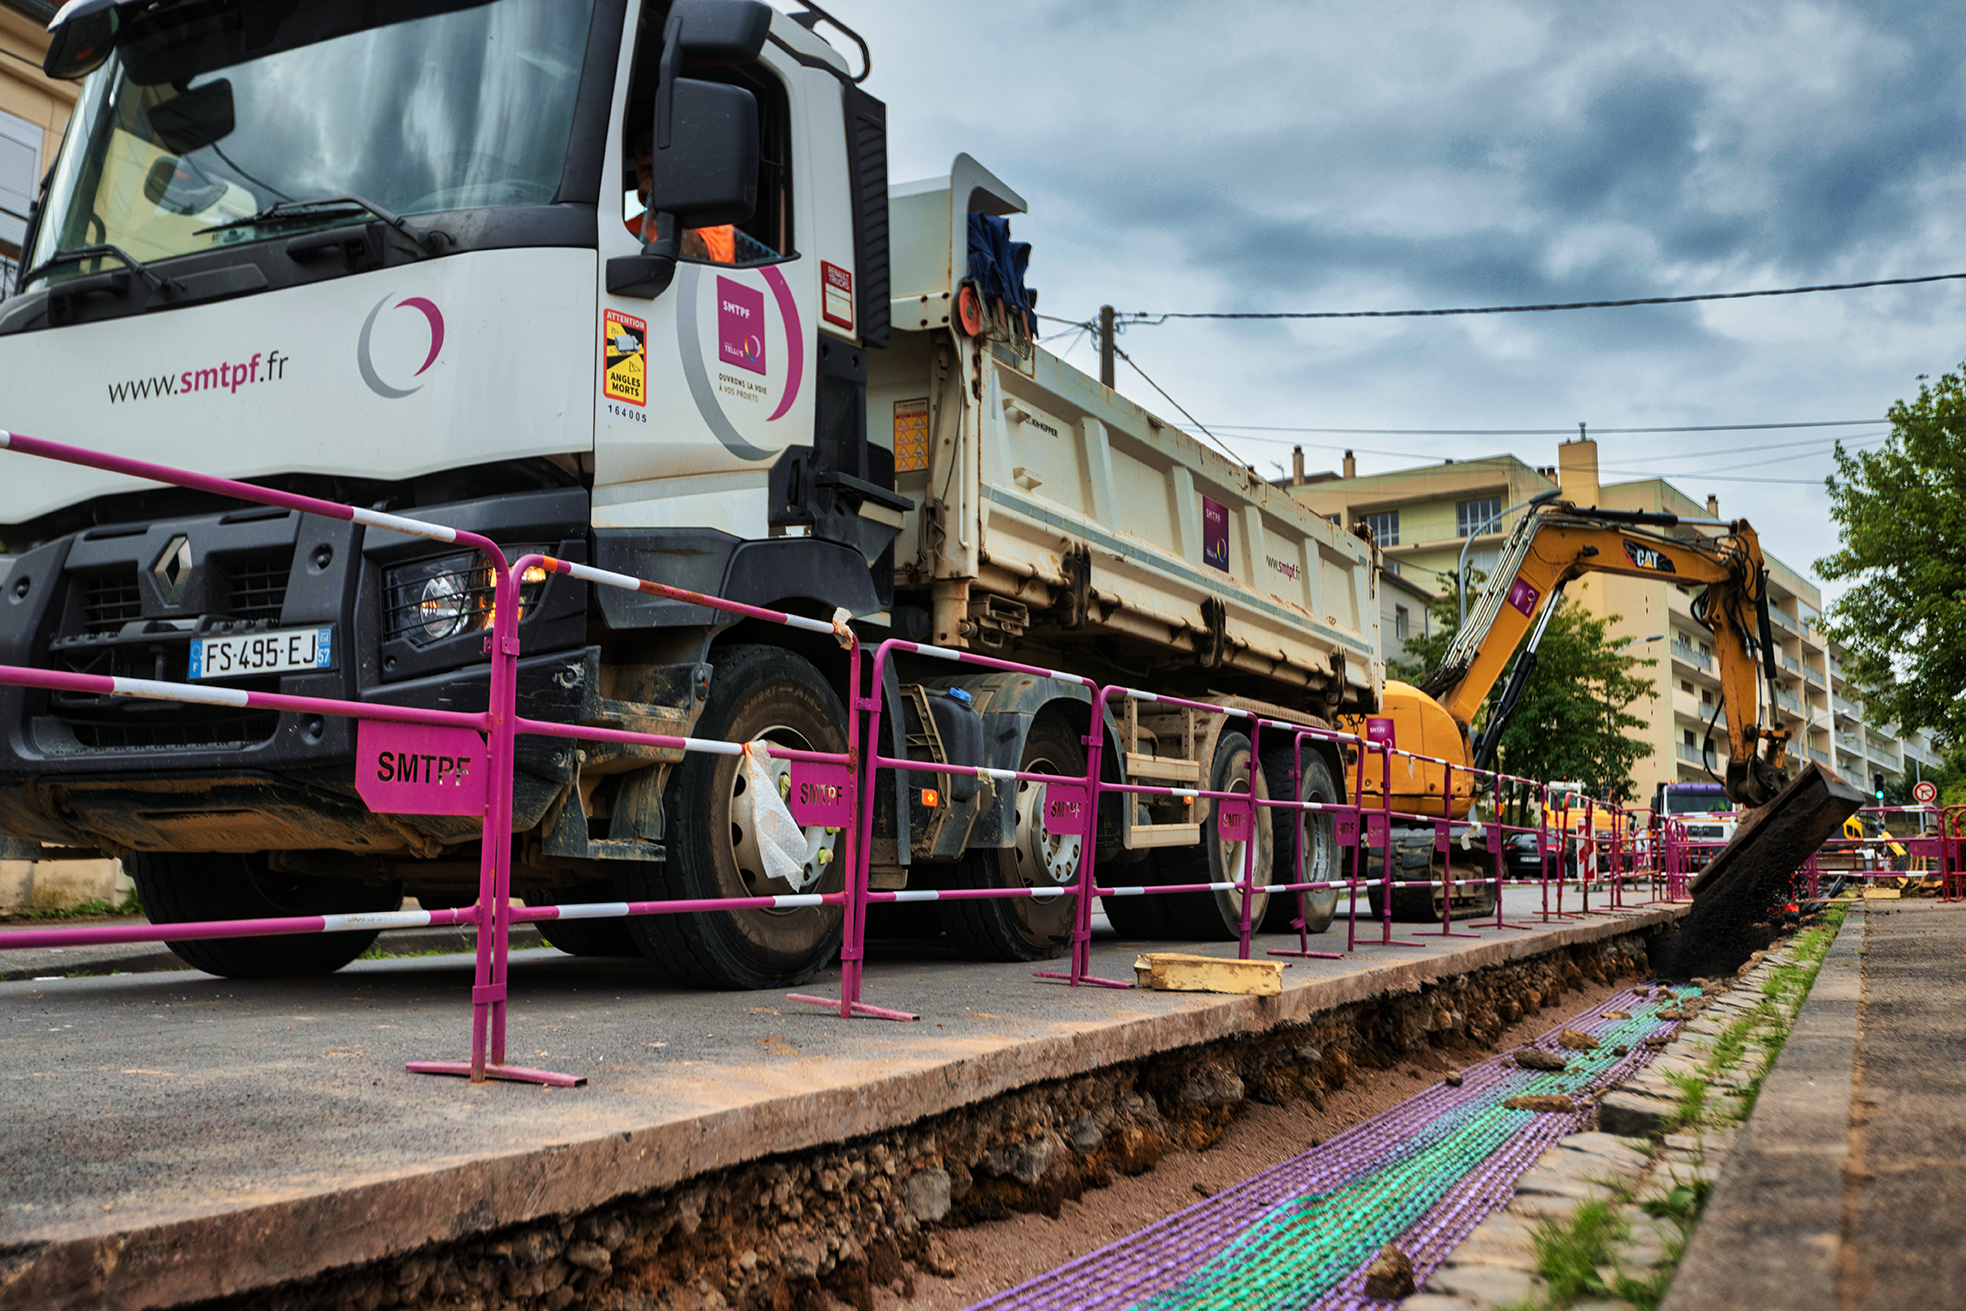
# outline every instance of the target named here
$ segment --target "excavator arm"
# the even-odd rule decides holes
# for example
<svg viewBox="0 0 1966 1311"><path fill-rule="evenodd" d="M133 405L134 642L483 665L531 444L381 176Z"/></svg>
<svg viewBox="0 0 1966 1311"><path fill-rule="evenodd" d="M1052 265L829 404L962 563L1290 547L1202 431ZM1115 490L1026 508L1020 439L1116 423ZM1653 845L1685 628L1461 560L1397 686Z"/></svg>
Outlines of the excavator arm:
<svg viewBox="0 0 1966 1311"><path fill-rule="evenodd" d="M1558 503L1538 506L1517 525L1504 546L1501 559L1442 662L1420 686L1465 731L1526 636L1543 619L1566 583L1591 572L1658 579L1704 588L1693 601L1693 616L1714 634L1730 748L1726 785L1731 800L1749 808L1767 803L1785 782L1788 731L1773 727L1772 709L1764 721L1761 674L1765 671L1771 688L1776 674L1767 609L1767 571L1754 529L1744 521L1734 521L1723 536L1682 538L1668 533L1682 522L1674 515L1589 509ZM1491 749L1500 725L1484 735L1484 747Z"/></svg>

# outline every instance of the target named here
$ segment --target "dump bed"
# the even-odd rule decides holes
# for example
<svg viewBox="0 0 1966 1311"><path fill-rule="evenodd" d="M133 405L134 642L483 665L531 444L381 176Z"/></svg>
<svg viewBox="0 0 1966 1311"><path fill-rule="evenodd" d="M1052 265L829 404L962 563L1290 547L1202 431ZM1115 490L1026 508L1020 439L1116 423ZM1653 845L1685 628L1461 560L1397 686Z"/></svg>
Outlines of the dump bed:
<svg viewBox="0 0 1966 1311"><path fill-rule="evenodd" d="M1371 545L1307 509L1292 496L1012 332L990 312L980 335L963 332L957 307L967 264L952 268L950 251L966 252L967 213L1021 213L1022 201L967 156L958 156L950 179L895 187L890 196L895 338L889 350L869 353L868 428L871 442L894 453L897 490L914 501L895 548L897 594L931 594L931 641L989 652L1032 644L1138 652L1154 667L1176 665L1214 672L1217 685L1293 705L1376 707L1383 678L1374 556Z"/></svg>

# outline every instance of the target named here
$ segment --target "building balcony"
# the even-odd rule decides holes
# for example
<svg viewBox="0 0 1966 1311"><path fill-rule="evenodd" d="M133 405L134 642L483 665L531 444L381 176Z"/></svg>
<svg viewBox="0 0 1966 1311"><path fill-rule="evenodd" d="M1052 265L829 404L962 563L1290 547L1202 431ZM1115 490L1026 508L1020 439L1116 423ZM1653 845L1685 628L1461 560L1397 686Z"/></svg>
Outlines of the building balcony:
<svg viewBox="0 0 1966 1311"><path fill-rule="evenodd" d="M1769 609L1769 614L1773 627L1777 629L1792 635L1800 636L1800 631L1796 620L1778 608L1771 605Z"/></svg>
<svg viewBox="0 0 1966 1311"><path fill-rule="evenodd" d="M1871 762L1895 772L1902 770L1902 762L1895 754L1884 749L1875 746L1868 748L1866 754Z"/></svg>
<svg viewBox="0 0 1966 1311"><path fill-rule="evenodd" d="M1800 718L1803 714L1803 703L1797 694L1787 689L1777 687L1774 696L1775 701L1780 708Z"/></svg>
<svg viewBox="0 0 1966 1311"><path fill-rule="evenodd" d="M1811 759L1826 766L1830 764L1830 758L1827 752L1812 747L1808 749L1808 754Z"/></svg>
<svg viewBox="0 0 1966 1311"><path fill-rule="evenodd" d="M1831 705L1836 714L1853 719L1861 718L1861 711L1859 707L1840 694L1832 693L1830 697Z"/></svg>
<svg viewBox="0 0 1966 1311"><path fill-rule="evenodd" d="M1685 641L1675 638L1670 645L1672 658L1703 672L1710 672L1713 666L1712 658Z"/></svg>
<svg viewBox="0 0 1966 1311"><path fill-rule="evenodd" d="M1813 666L1805 664L1803 670L1805 677L1816 686L1822 687L1827 685L1825 677L1821 670Z"/></svg>
<svg viewBox="0 0 1966 1311"><path fill-rule="evenodd" d="M1698 746L1688 745L1682 741L1675 744L1676 755L1678 759L1698 765L1702 763L1702 753Z"/></svg>
<svg viewBox="0 0 1966 1311"><path fill-rule="evenodd" d="M1799 675L1802 671L1801 661L1785 653L1780 653L1780 664L1790 672Z"/></svg>

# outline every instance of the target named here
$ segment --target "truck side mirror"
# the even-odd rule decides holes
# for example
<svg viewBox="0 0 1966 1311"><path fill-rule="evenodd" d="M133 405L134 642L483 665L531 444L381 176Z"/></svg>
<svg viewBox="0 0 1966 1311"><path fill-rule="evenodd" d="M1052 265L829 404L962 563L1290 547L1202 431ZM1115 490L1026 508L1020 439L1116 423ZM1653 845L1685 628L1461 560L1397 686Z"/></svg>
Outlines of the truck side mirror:
<svg viewBox="0 0 1966 1311"><path fill-rule="evenodd" d="M740 87L681 78L674 84L670 139L667 147L654 149L651 203L660 205L660 211L674 216L679 227L692 228L747 222L755 212L760 154L758 105L752 93Z"/></svg>
<svg viewBox="0 0 1966 1311"><path fill-rule="evenodd" d="M755 97L743 88L682 77L683 64L736 66L757 60L767 39L773 9L761 0L676 0L665 26L655 97L651 198L656 234L639 255L610 259L606 270L609 293L647 299L659 297L673 279L682 229L745 222L755 213L759 162L758 108Z"/></svg>

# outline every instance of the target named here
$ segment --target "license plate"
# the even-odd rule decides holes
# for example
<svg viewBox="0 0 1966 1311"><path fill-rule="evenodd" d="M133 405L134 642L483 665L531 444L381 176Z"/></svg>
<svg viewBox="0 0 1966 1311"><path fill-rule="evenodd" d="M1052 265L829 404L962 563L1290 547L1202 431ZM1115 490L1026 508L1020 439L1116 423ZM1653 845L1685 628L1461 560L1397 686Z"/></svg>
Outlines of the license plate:
<svg viewBox="0 0 1966 1311"><path fill-rule="evenodd" d="M331 625L317 628L289 630L193 640L190 651L189 676L195 680L332 668L333 632Z"/></svg>

